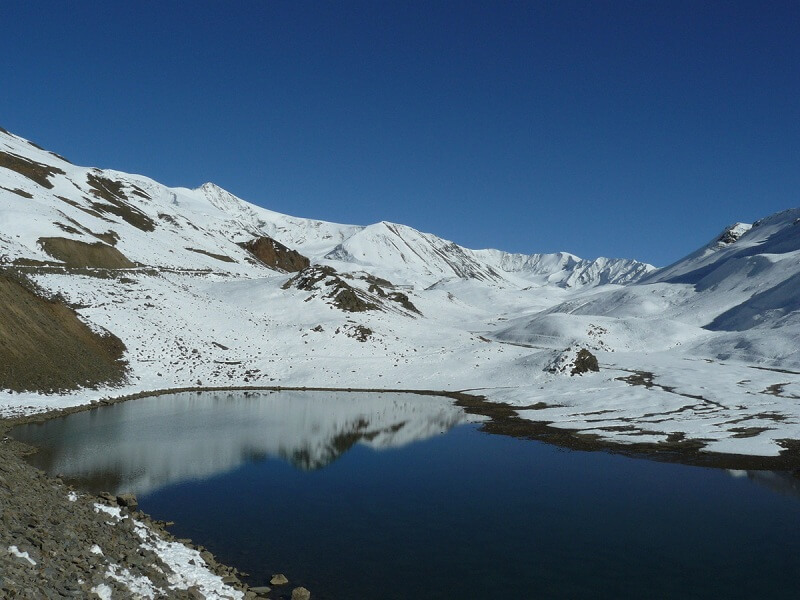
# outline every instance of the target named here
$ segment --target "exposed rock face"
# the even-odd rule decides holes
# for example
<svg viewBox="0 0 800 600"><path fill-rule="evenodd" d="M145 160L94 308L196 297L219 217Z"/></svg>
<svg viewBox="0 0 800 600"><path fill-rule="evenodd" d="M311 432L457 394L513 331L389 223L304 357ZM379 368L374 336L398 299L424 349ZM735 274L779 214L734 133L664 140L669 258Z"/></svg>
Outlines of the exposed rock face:
<svg viewBox="0 0 800 600"><path fill-rule="evenodd" d="M54 237L45 237L38 240L43 250L54 258L63 262L69 267L82 267L116 269L121 268L130 268L136 265L127 258L116 248L101 242L89 243L68 238Z"/></svg>
<svg viewBox="0 0 800 600"><path fill-rule="evenodd" d="M287 247L273 239L267 236L262 236L246 242L238 244L249 252L267 266L289 272L298 272L310 265L309 259L294 250Z"/></svg>
<svg viewBox="0 0 800 600"><path fill-rule="evenodd" d="M116 496L117 505L130 508L131 510L135 510L138 506L138 501L135 495L130 493L127 493Z"/></svg>
<svg viewBox="0 0 800 600"><path fill-rule="evenodd" d="M408 313L421 314L405 293L394 291L387 292L385 288L394 288L391 282L366 274L340 274L333 267L326 265L314 265L303 270L283 284L283 289L295 288L301 290L319 293L335 307L345 312L353 312L397 310L396 304ZM364 284L369 285L367 290L361 289Z"/></svg>
<svg viewBox="0 0 800 600"><path fill-rule="evenodd" d="M101 213L109 213L118 216L131 225L145 232L155 231L155 222L143 212L129 203L121 182L112 180L93 173L87 173L87 182L91 189L91 194L99 200L103 200L105 202L90 202L93 209ZM141 196L141 190L136 194Z"/></svg>
<svg viewBox="0 0 800 600"><path fill-rule="evenodd" d="M364 292L351 286L330 266L316 265L303 270L284 284L282 288L287 289L291 287L306 291L322 291L323 297L331 301L332 305L346 312L360 312L379 309L379 304L375 302Z"/></svg>
<svg viewBox="0 0 800 600"><path fill-rule="evenodd" d="M590 351L582 347L577 353L571 373L573 375L583 374L590 371L599 372L599 367L597 359Z"/></svg>
<svg viewBox="0 0 800 600"><path fill-rule="evenodd" d="M346 335L360 342L366 342L374 333L372 329L362 325L351 325L342 329L337 327L336 333L342 332Z"/></svg>
<svg viewBox="0 0 800 600"><path fill-rule="evenodd" d="M751 225L743 223L735 223L724 230L717 239L717 244L721 246L726 246L736 242L744 234L751 229Z"/></svg>
<svg viewBox="0 0 800 600"><path fill-rule="evenodd" d="M575 376L573 375L581 375L588 372L595 372L599 371L599 365L597 359L589 350L575 346L571 346L562 352L558 353L545 368L545 371L555 374Z"/></svg>
<svg viewBox="0 0 800 600"><path fill-rule="evenodd" d="M188 247L185 249L199 254L202 254L223 262L233 263L237 262L234 259L228 256L216 253L210 252L205 250Z"/></svg>
<svg viewBox="0 0 800 600"><path fill-rule="evenodd" d="M81 387L119 382L125 376L126 366L122 359L125 347L121 341L112 335L101 336L94 332L80 320L74 311L61 302L43 297L25 280L15 278L11 272L0 272L0 389L41 392L74 389Z"/></svg>
<svg viewBox="0 0 800 600"><path fill-rule="evenodd" d="M400 304L404 308L409 311L414 313L421 314L419 310L416 307L410 300L407 295L401 292L390 292L387 296L389 299Z"/></svg>

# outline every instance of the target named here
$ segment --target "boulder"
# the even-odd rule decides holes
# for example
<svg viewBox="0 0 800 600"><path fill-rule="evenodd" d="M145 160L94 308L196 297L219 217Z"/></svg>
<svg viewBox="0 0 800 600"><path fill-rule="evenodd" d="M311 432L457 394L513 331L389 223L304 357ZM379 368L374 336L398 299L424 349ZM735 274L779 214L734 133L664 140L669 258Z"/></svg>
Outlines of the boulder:
<svg viewBox="0 0 800 600"><path fill-rule="evenodd" d="M291 600L310 600L311 596L310 591L303 587L297 587L292 591Z"/></svg>
<svg viewBox="0 0 800 600"><path fill-rule="evenodd" d="M131 493L127 493L116 496L117 505L129 508L131 510L136 510L138 506L138 501L135 495Z"/></svg>

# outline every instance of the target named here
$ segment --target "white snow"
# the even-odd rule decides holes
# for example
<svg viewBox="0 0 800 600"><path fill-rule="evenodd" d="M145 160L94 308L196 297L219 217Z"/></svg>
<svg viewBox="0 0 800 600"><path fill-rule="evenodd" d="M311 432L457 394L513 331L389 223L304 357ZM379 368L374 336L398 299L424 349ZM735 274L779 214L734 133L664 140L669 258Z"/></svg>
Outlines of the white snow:
<svg viewBox="0 0 800 600"><path fill-rule="evenodd" d="M19 550L19 549L16 545L12 545L8 547L8 552L16 557L21 558L27 561L30 565L34 566L37 564L35 560L32 559L27 551L24 552Z"/></svg>
<svg viewBox="0 0 800 600"><path fill-rule="evenodd" d="M198 552L180 543L167 541L141 521L133 519L134 531L141 540L141 547L155 553L173 572L168 578L171 590L185 590L195 585L208 599L233 600L241 600L244 595L223 582L221 577L212 572ZM163 597L166 592L155 586L147 577L134 575L128 570L114 563L109 563L105 576L123 584L134 593L143 598ZM94 512L103 512L118 520L132 518L122 515L120 507L111 507L96 503ZM102 554L102 549L95 544L90 551L96 554ZM116 521L108 521L113 525Z"/></svg>
<svg viewBox="0 0 800 600"><path fill-rule="evenodd" d="M127 569L113 563L110 563L105 573L105 577L116 581L127 587L134 596L136 598L151 600L157 597L164 597L165 592L160 588L156 587L147 577L134 575Z"/></svg>
<svg viewBox="0 0 800 600"><path fill-rule="evenodd" d="M121 507L113 507L98 503L94 503L94 511L98 513L102 512L108 514L116 520L120 520L122 518ZM108 523L113 524L113 521L108 521Z"/></svg>
<svg viewBox="0 0 800 600"><path fill-rule="evenodd" d="M98 596L102 600L113 600L112 590L111 587L106 584L99 584L96 586L92 587L90 591Z"/></svg>
<svg viewBox="0 0 800 600"><path fill-rule="evenodd" d="M176 542L169 542L164 540L140 521L134 519L135 531L142 540L142 547L156 553L159 557L174 573L168 577L170 584L170 589L187 589L193 586L197 586L200 592L208 598L227 600L238 600L244 598L244 594L223 583L221 577L212 573L206 565L199 552Z"/></svg>

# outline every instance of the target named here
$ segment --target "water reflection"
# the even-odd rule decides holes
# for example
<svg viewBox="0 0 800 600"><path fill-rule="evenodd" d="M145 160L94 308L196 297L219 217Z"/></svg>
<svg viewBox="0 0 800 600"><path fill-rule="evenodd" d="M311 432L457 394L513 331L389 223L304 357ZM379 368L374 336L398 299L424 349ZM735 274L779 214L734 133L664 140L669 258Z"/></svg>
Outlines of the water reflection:
<svg viewBox="0 0 800 600"><path fill-rule="evenodd" d="M476 420L445 398L404 394L375 394L336 392L250 392L184 393L126 402L37 424L20 427L11 432L14 437L39 447L40 451L30 457L30 462L52 474L56 473L96 491L131 491L142 494L171 483L193 479L201 479L232 470L244 463L279 456L302 470L321 469L358 443L377 450L398 447L445 432L459 424Z"/></svg>
<svg viewBox="0 0 800 600"><path fill-rule="evenodd" d="M779 493L800 498L800 471L764 471L742 470L730 470L728 471L733 477L740 478L746 478Z"/></svg>

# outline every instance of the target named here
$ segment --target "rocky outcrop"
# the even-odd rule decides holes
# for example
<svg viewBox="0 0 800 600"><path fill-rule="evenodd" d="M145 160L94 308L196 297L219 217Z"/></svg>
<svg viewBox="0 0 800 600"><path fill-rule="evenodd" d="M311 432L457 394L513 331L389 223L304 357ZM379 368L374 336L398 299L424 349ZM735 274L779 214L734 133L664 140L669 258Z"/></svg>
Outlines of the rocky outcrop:
<svg viewBox="0 0 800 600"><path fill-rule="evenodd" d="M368 294L359 289L355 288L348 283L331 266L315 265L303 270L283 284L283 289L294 288L305 291L322 292L322 297L330 301L332 305L346 312L361 312L379 309L379 304Z"/></svg>
<svg viewBox="0 0 800 600"><path fill-rule="evenodd" d="M401 292L385 290L395 288L389 281L366 274L340 274L330 265L314 265L304 269L283 284L282 289L294 288L313 293L312 297L319 295L333 306L345 312L361 312L374 310L399 312L406 315L410 313L421 315L420 311L416 308L407 295ZM360 286L367 286L366 290Z"/></svg>
<svg viewBox="0 0 800 600"><path fill-rule="evenodd" d="M581 348L576 355L571 371L571 375L578 375L592 371L597 372L599 371L599 367L597 359L590 351L584 348Z"/></svg>
<svg viewBox="0 0 800 600"><path fill-rule="evenodd" d="M87 173L87 182L90 188L90 192L98 201L90 201L91 207L96 211L103 214L108 213L118 216L130 225L146 232L155 231L155 222L148 216L129 202L122 183L94 173ZM137 187L133 192L142 197L143 192Z"/></svg>
<svg viewBox="0 0 800 600"><path fill-rule="evenodd" d="M597 359L588 349L572 346L559 353L547 364L544 370L551 373L555 374L575 376L591 372L599 372L599 365Z"/></svg>
<svg viewBox="0 0 800 600"><path fill-rule="evenodd" d="M272 268L288 272L298 272L308 267L311 264L308 258L267 236L263 236L238 244L243 248L248 251L256 258L264 264Z"/></svg>
<svg viewBox="0 0 800 600"><path fill-rule="evenodd" d="M735 223L724 230L716 240L716 244L720 246L727 246L734 243L752 228L752 225L743 223Z"/></svg>

